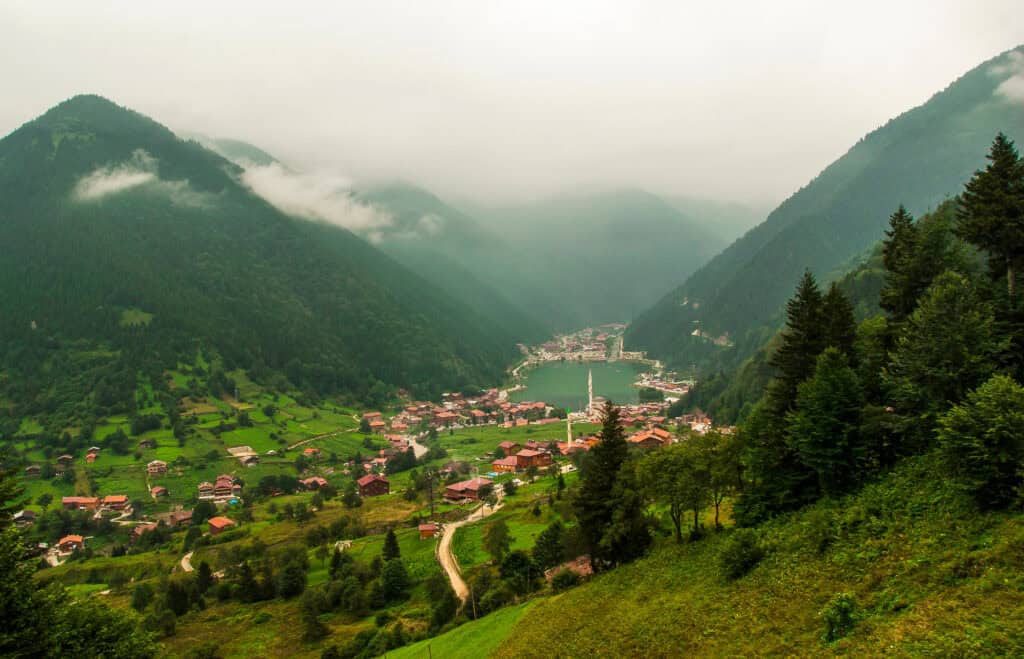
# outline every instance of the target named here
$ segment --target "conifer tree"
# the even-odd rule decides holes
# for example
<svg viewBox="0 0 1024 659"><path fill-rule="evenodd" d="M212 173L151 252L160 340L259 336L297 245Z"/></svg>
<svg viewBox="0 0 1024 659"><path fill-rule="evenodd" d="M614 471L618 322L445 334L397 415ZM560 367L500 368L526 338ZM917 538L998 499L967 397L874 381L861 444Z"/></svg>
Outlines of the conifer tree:
<svg viewBox="0 0 1024 659"><path fill-rule="evenodd" d="M772 356L769 363L778 370L776 385L769 391L773 410L780 417L791 409L796 399L797 387L813 373L817 356L824 349L822 295L814 277L808 269L803 275L794 296L787 303L786 328L781 335L782 343Z"/></svg>
<svg viewBox="0 0 1024 659"><path fill-rule="evenodd" d="M994 140L987 157L989 163L984 170L977 171L966 185L961 197L958 232L961 238L990 253L990 267L994 273L1005 274L1010 305L1014 307L1016 271L1024 257L1024 166L1012 141L1000 132Z"/></svg>
<svg viewBox="0 0 1024 659"><path fill-rule="evenodd" d="M644 524L642 501L633 482L624 471L628 456L628 447L620 421L619 410L609 400L602 411L601 441L587 454L581 473L581 483L574 505L581 535L590 553L593 565L596 571L631 558L632 549L645 550L650 538L645 526L634 526ZM626 555L621 553L629 543L633 543Z"/></svg>
<svg viewBox="0 0 1024 659"><path fill-rule="evenodd" d="M897 411L906 421L905 433L921 442L929 437L939 411L964 399L968 391L980 384L994 371L996 356L1006 344L996 335L994 314L990 305L982 299L970 281L960 274L947 272L936 279L907 321L893 351L891 362L883 373L883 381L891 393L891 400Z"/></svg>
<svg viewBox="0 0 1024 659"><path fill-rule="evenodd" d="M400 558L400 550L396 536L393 529L389 529L385 537L382 553L382 557L385 561Z"/></svg>
<svg viewBox="0 0 1024 659"><path fill-rule="evenodd" d="M816 473L821 493L834 496L847 490L858 474L862 452L859 431L863 398L856 375L848 363L846 356L834 347L829 347L819 356L814 376L799 386L796 408L788 417L790 441L802 461Z"/></svg>
<svg viewBox="0 0 1024 659"><path fill-rule="evenodd" d="M822 302L823 342L824 347L834 347L851 360L854 356L854 345L856 338L856 323L852 305L836 284L832 283Z"/></svg>
<svg viewBox="0 0 1024 659"><path fill-rule="evenodd" d="M901 322L912 312L917 300L917 292L912 285L910 271L917 242L917 227L911 214L902 205L889 217L890 228L885 232L886 238L883 242L882 260L886 271L885 283L880 294L880 305L895 322Z"/></svg>

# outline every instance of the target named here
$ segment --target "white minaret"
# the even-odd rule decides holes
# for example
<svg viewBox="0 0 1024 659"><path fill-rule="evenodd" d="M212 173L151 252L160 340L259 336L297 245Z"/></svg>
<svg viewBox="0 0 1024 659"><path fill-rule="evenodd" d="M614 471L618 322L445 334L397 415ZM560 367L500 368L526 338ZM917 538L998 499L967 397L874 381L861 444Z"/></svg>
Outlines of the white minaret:
<svg viewBox="0 0 1024 659"><path fill-rule="evenodd" d="M567 422L567 455L573 444L573 440L570 414L567 408L567 414L566 418Z"/></svg>
<svg viewBox="0 0 1024 659"><path fill-rule="evenodd" d="M592 369L588 369L588 416L593 415L593 388L592 373Z"/></svg>

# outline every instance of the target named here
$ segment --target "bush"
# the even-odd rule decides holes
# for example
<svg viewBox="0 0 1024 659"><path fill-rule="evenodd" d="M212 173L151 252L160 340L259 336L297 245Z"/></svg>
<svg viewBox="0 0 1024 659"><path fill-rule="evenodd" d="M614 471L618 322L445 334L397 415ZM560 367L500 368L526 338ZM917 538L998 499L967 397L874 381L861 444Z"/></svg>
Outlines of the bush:
<svg viewBox="0 0 1024 659"><path fill-rule="evenodd" d="M568 569L566 569L557 573L552 579L551 585L554 592L561 592L579 584L580 578L576 573Z"/></svg>
<svg viewBox="0 0 1024 659"><path fill-rule="evenodd" d="M747 574L761 561L765 553L758 540L756 532L751 529L736 529L725 542L719 556L719 566L724 576L730 580L735 580Z"/></svg>
<svg viewBox="0 0 1024 659"><path fill-rule="evenodd" d="M848 593L837 593L820 613L825 623L825 630L822 637L823 641L830 643L846 636L852 630L856 623L856 604L854 596Z"/></svg>

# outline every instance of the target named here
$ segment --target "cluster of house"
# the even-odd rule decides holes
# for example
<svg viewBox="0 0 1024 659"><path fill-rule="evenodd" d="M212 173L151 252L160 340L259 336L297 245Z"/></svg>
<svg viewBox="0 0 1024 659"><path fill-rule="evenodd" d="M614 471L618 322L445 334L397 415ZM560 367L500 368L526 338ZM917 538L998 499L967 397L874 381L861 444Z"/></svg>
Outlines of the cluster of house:
<svg viewBox="0 0 1024 659"><path fill-rule="evenodd" d="M506 456L495 460L491 463L493 471L498 473L507 472L517 472L524 471L532 467L541 468L550 466L553 461L549 445L538 442L527 442L528 446L524 448L518 442L510 441L505 441L498 446Z"/></svg>
<svg viewBox="0 0 1024 659"><path fill-rule="evenodd" d="M498 389L491 389L477 397L468 398L458 393L445 393L441 406L428 403L414 403L407 406L390 420L390 428L380 412L370 412L362 416L375 434L385 434L390 440L399 436L387 434L389 430L394 433L406 433L424 423L437 429L455 427L499 424L506 427L534 424L559 423L559 418L545 416L552 407L544 402L527 402L513 403L499 400Z"/></svg>
<svg viewBox="0 0 1024 659"><path fill-rule="evenodd" d="M75 457L69 454L62 454L56 458L53 468L53 476L59 478L64 476L68 468L74 463ZM42 467L39 465L30 465L25 468L24 472L25 478L39 478L42 474ZM99 458L101 447L92 446L87 451L85 461L91 465Z"/></svg>
<svg viewBox="0 0 1024 659"><path fill-rule="evenodd" d="M561 336L540 345L535 351L535 357L541 361L563 360L602 361L607 360L607 340L621 335L626 325L619 323L613 323L594 328L585 328L572 334Z"/></svg>
<svg viewBox="0 0 1024 659"><path fill-rule="evenodd" d="M620 418L620 423L624 426L633 426L637 424L647 424L658 425L665 424L668 420L664 413L668 405L662 402L651 402L647 403L634 404L619 406Z"/></svg>
<svg viewBox="0 0 1024 659"><path fill-rule="evenodd" d="M199 500L211 500L215 502L224 502L233 499L238 499L241 493L242 486L236 482L234 476L227 474L221 474L216 478L214 483L206 482L202 482L197 485Z"/></svg>
<svg viewBox="0 0 1024 659"><path fill-rule="evenodd" d="M101 497L68 496L62 497L62 509L70 511L76 510L103 511L114 511L121 512L126 510L130 505L127 495L109 495Z"/></svg>
<svg viewBox="0 0 1024 659"><path fill-rule="evenodd" d="M636 386L650 388L660 391L672 397L678 398L689 393L691 386L690 382L682 381L674 381L662 378L653 377L645 374L641 378L636 384Z"/></svg>

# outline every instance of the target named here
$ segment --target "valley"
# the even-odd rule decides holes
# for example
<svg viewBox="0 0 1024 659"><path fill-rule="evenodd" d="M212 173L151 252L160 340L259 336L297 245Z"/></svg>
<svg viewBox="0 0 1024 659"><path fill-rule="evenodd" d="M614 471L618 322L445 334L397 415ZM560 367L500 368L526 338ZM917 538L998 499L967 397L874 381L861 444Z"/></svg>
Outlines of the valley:
<svg viewBox="0 0 1024 659"><path fill-rule="evenodd" d="M451 657L1024 656L1024 308L1018 275L1024 263L1024 47L958 34L964 25L1005 29L1014 11L911 15L913 34L893 9L856 17L829 7L760 10L648 6L415 8L291 7L281 17L221 10L176 5L126 33L141 7L48 13L32 4L0 11L0 33L18 54L31 43L30 86L4 63L13 91L0 144L0 648L0 656L151 659ZM153 117L92 92L65 97L67 81L116 93ZM71 25L81 50L47 37ZM862 36L868 24L889 50L875 53ZM116 57L83 73L82 62ZM40 105L35 80L52 98Z"/></svg>

